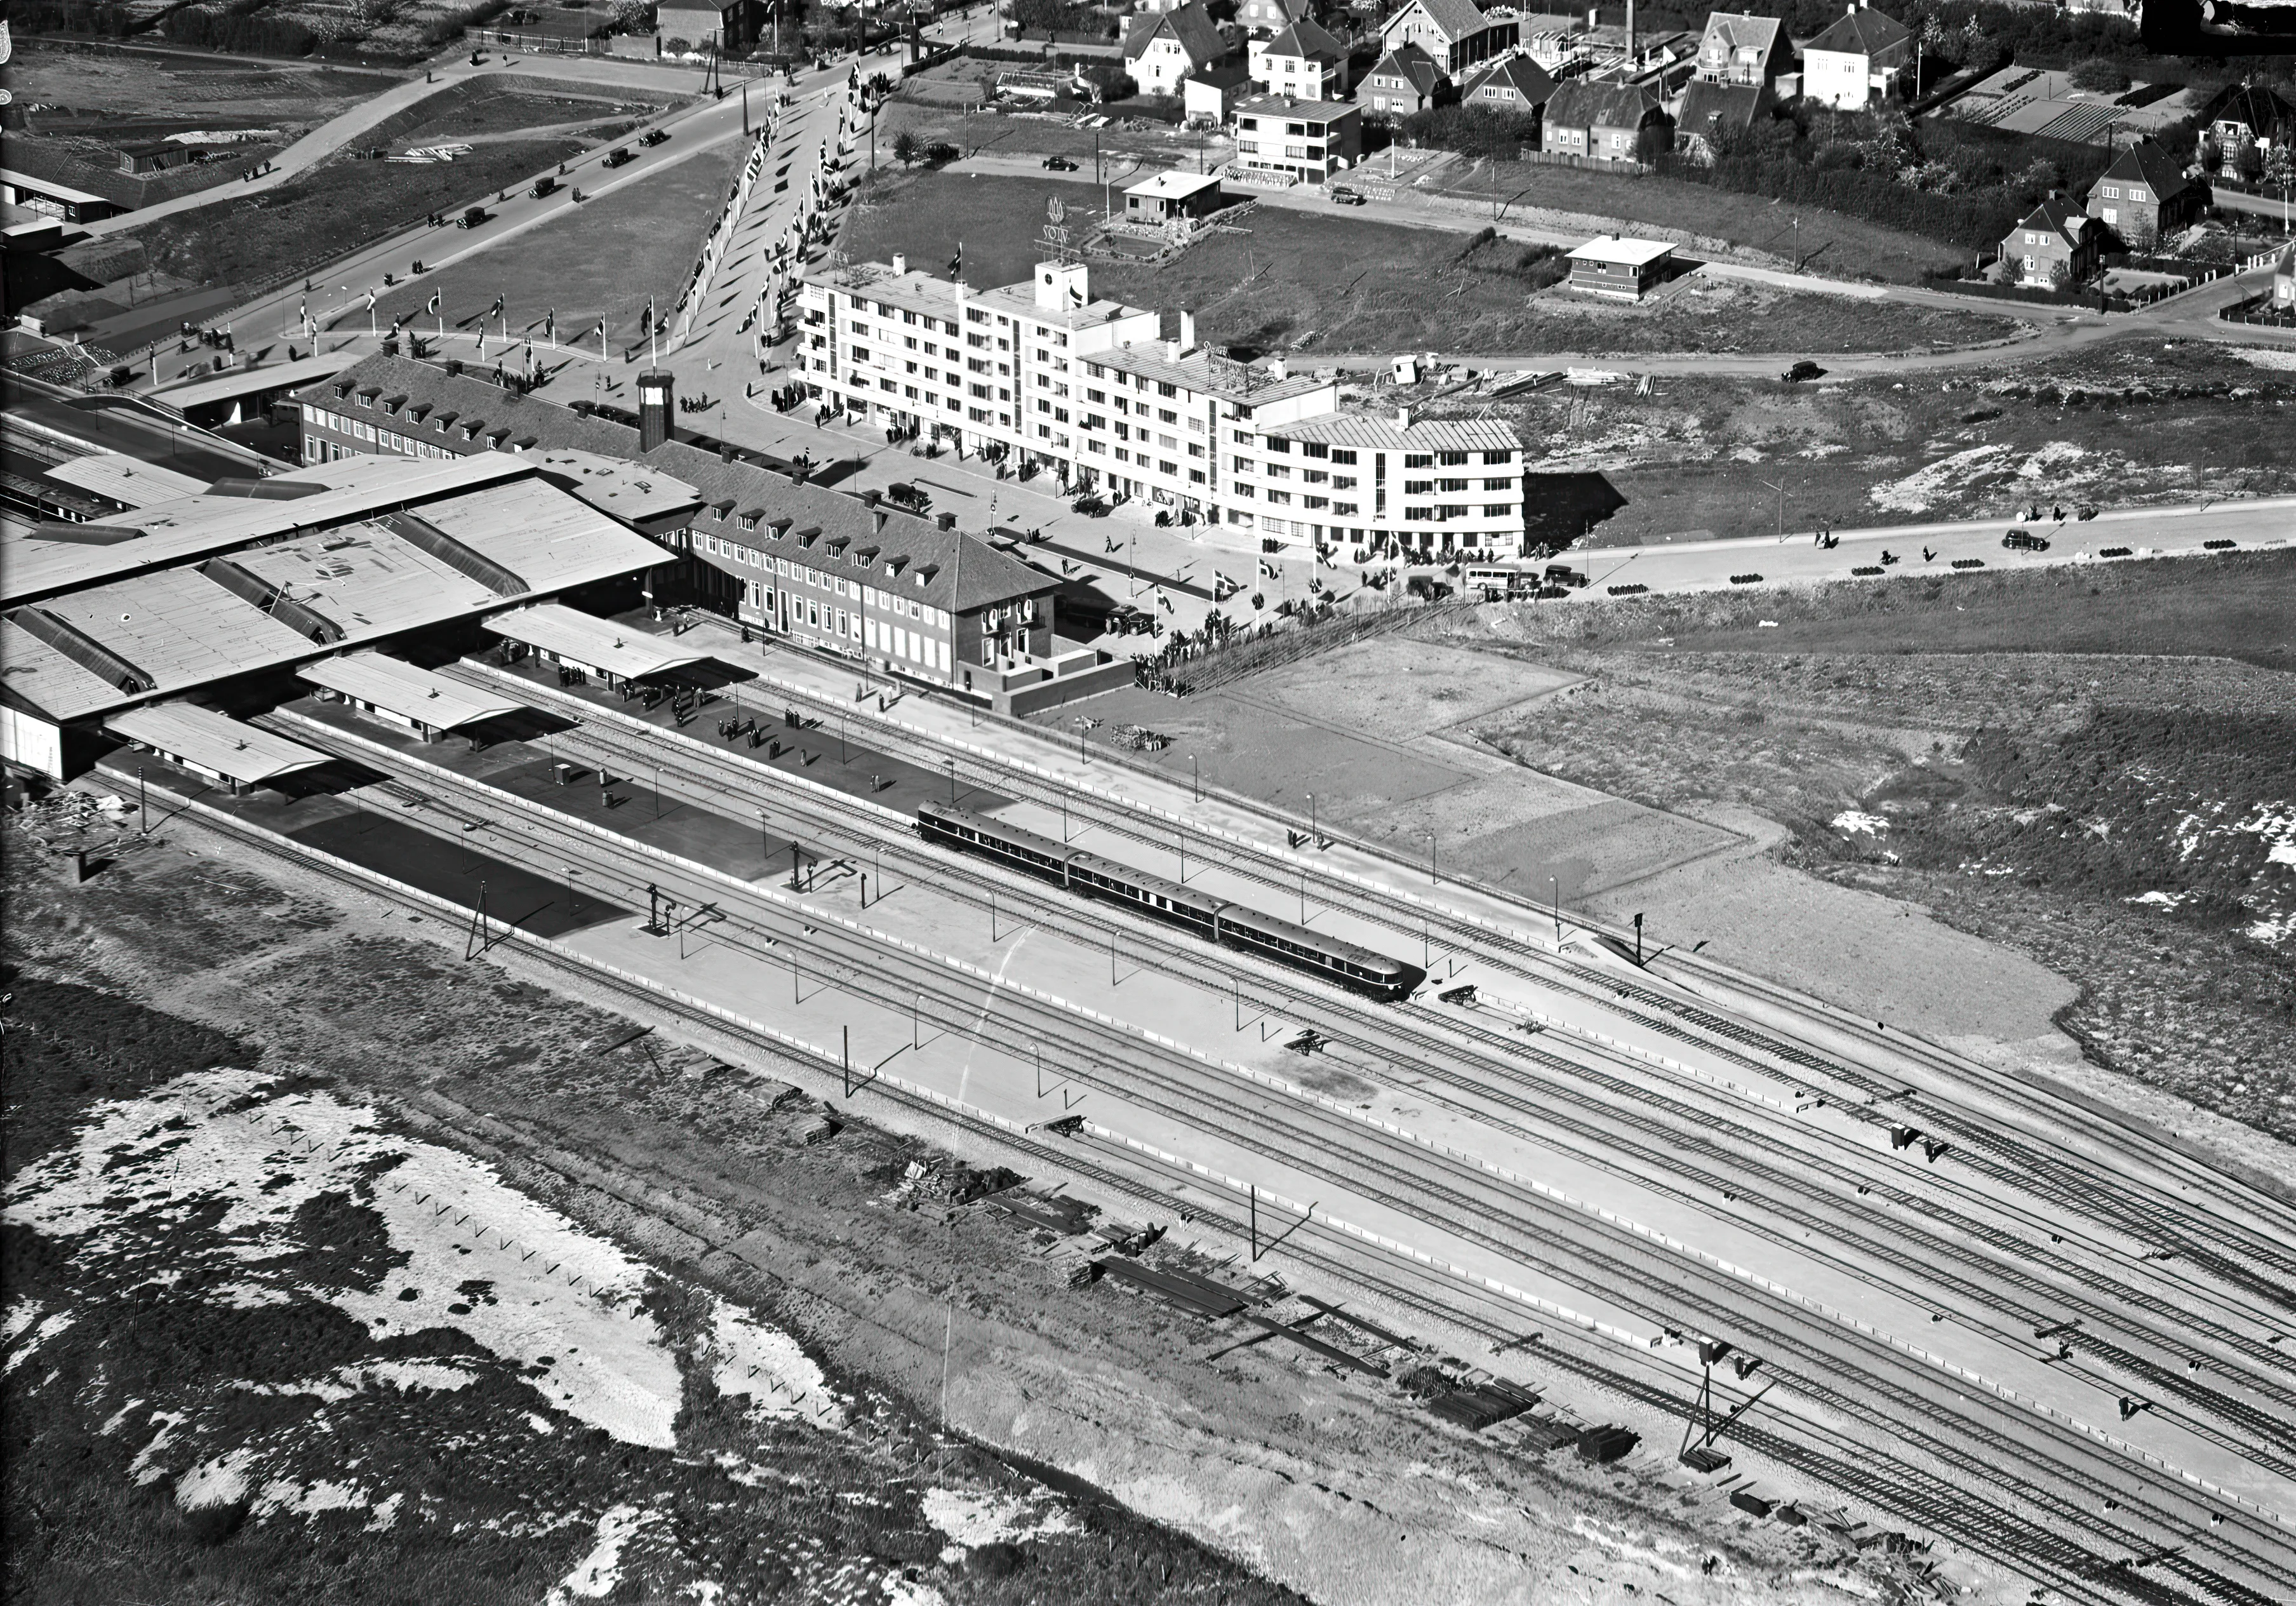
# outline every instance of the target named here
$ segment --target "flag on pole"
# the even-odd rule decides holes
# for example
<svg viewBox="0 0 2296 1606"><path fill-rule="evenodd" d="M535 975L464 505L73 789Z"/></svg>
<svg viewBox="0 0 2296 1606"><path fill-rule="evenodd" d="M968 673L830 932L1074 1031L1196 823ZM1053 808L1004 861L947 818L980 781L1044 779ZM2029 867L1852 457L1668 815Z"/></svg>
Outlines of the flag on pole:
<svg viewBox="0 0 2296 1606"><path fill-rule="evenodd" d="M953 278L962 274L964 261L964 248L960 238L950 264L950 274Z"/></svg>
<svg viewBox="0 0 2296 1606"><path fill-rule="evenodd" d="M554 324L554 308L546 309L545 324L545 336L554 346L555 342Z"/></svg>

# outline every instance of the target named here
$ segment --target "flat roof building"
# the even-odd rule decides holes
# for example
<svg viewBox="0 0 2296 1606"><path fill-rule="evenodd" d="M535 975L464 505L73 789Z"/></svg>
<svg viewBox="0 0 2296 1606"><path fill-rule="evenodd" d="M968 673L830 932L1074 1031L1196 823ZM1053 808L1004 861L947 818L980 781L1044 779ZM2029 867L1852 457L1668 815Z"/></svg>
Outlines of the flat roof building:
<svg viewBox="0 0 2296 1606"><path fill-rule="evenodd" d="M1574 291L1636 301L1663 278L1677 247L1672 242L1605 236L1596 238L1567 254L1570 266L1570 287Z"/></svg>
<svg viewBox="0 0 2296 1606"><path fill-rule="evenodd" d="M1172 169L1127 187L1125 215L1130 220L1160 223L1180 217L1202 217L1218 209L1225 202L1218 174L1190 174Z"/></svg>

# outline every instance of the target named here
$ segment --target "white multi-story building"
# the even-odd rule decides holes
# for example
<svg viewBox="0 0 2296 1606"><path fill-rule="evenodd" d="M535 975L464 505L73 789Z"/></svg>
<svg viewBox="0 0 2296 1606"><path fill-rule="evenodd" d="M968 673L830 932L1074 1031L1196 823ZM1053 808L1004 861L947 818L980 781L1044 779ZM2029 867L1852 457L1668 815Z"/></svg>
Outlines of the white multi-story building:
<svg viewBox="0 0 2296 1606"><path fill-rule="evenodd" d="M1341 410L1336 379L1292 373L1282 359L1247 365L1198 346L1190 314L1179 314L1179 339L1163 339L1158 312L1092 299L1086 264L1037 263L1031 283L983 291L911 270L896 260L809 275L801 290L804 380L813 396L863 422L915 433L998 460L1014 456L1054 472L1070 490L1101 489L1168 507L1181 522L1219 522L1302 547L1395 542L1413 551L1522 546L1526 491L1521 440L1511 425L1492 422L1421 422Z"/></svg>

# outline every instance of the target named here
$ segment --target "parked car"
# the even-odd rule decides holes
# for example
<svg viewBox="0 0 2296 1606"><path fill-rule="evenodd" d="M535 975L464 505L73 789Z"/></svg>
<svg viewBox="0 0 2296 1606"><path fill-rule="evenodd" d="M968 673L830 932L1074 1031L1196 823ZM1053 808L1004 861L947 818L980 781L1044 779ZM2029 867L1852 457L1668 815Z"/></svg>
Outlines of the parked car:
<svg viewBox="0 0 2296 1606"><path fill-rule="evenodd" d="M658 127L648 130L637 142L643 146L651 148L667 141L671 136L664 130Z"/></svg>
<svg viewBox="0 0 2296 1606"><path fill-rule="evenodd" d="M1341 186L1334 186L1331 192L1331 198L1333 203L1349 206L1361 206L1366 204L1366 198L1358 192Z"/></svg>
<svg viewBox="0 0 2296 1606"><path fill-rule="evenodd" d="M2041 552L2048 550L2050 544L2048 539L2021 528L2014 528L2005 532L2001 544L2006 549Z"/></svg>
<svg viewBox="0 0 2296 1606"><path fill-rule="evenodd" d="M888 488L885 494L887 501L913 512L923 512L929 508L931 502L930 495L920 488L909 483L898 483Z"/></svg>
<svg viewBox="0 0 2296 1606"><path fill-rule="evenodd" d="M1073 160L1056 155L1046 157L1041 165L1045 169L1067 172L1078 170L1078 164Z"/></svg>
<svg viewBox="0 0 2296 1606"><path fill-rule="evenodd" d="M1544 578L1549 586L1558 586L1583 587L1590 583L1587 575L1562 563L1550 563L1545 569Z"/></svg>
<svg viewBox="0 0 2296 1606"><path fill-rule="evenodd" d="M1783 382L1794 383L1813 381L1823 377L1826 371L1813 361L1803 359L1796 362L1780 375Z"/></svg>
<svg viewBox="0 0 2296 1606"><path fill-rule="evenodd" d="M616 168L635 160L633 154L626 146L618 146L608 152L603 160L602 166L608 169Z"/></svg>

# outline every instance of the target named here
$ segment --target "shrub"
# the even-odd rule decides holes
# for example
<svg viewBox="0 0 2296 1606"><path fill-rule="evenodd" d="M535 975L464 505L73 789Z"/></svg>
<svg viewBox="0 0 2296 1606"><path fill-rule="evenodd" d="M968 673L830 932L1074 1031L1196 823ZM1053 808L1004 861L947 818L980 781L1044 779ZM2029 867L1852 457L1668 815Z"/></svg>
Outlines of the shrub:
<svg viewBox="0 0 2296 1606"><path fill-rule="evenodd" d="M1405 135L1423 145L1496 160L1513 160L1524 146L1536 146L1539 135L1537 119L1476 108L1451 105L1432 108L1406 116L1400 125Z"/></svg>
<svg viewBox="0 0 2296 1606"><path fill-rule="evenodd" d="M2120 93L2130 88L2132 79L2129 71L2120 62L2103 57L2092 57L2075 65L2067 75L2074 87L2095 92Z"/></svg>
<svg viewBox="0 0 2296 1606"><path fill-rule="evenodd" d="M126 38L135 28L135 20L120 6L82 0L15 0L6 7L7 19L13 29L28 33L72 33Z"/></svg>
<svg viewBox="0 0 2296 1606"><path fill-rule="evenodd" d="M291 20L259 14L243 15L212 11L203 6L191 6L170 12L162 25L162 31L171 41L186 45L219 51L298 57L310 53L318 42L316 34L308 26Z"/></svg>

